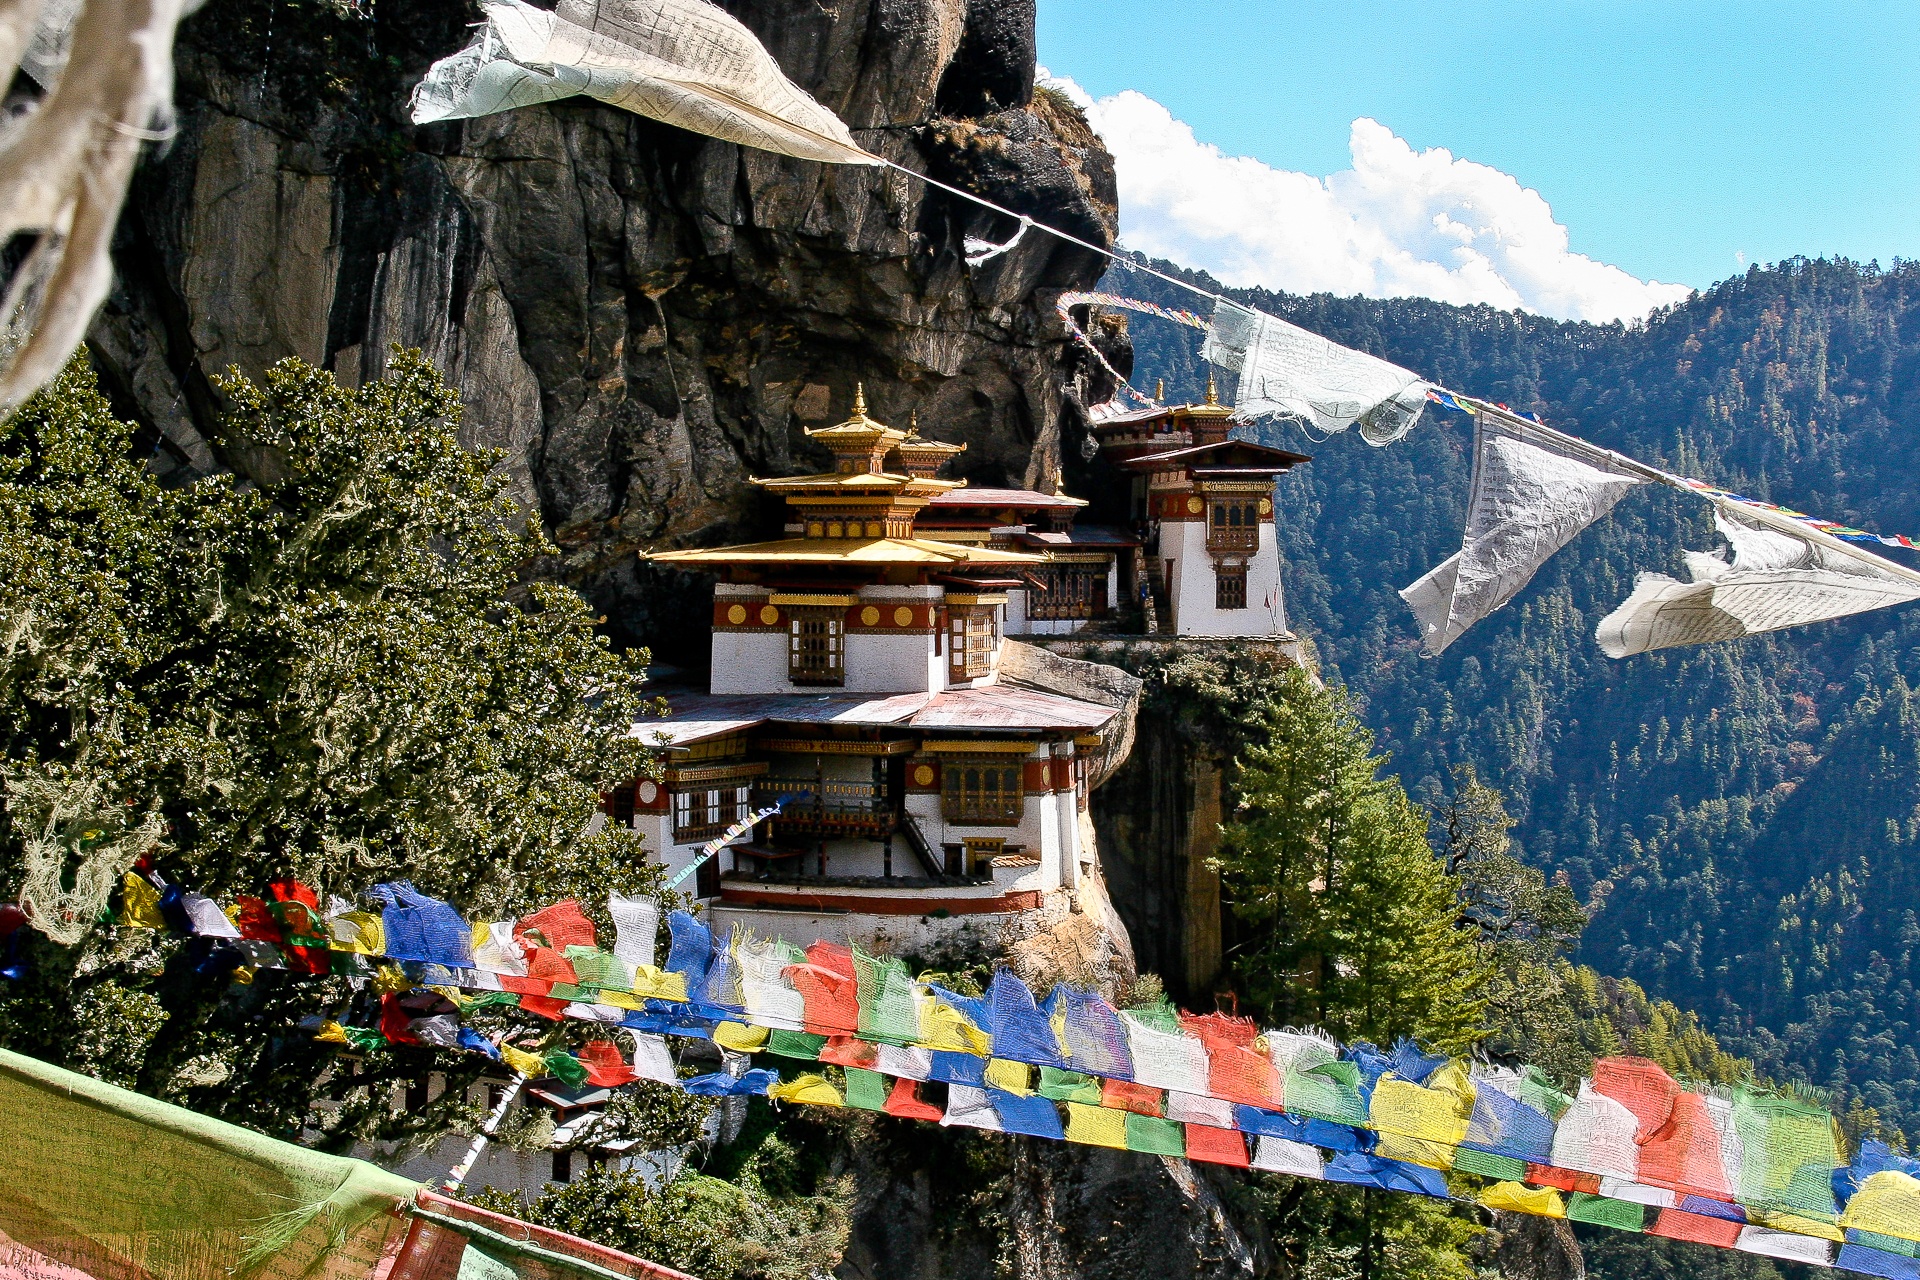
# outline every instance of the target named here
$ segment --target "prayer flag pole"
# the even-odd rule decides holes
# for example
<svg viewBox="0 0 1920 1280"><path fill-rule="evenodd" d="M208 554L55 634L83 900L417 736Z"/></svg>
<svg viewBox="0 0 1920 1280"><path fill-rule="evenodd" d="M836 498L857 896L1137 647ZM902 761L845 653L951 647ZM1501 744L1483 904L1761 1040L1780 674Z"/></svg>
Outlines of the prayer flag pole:
<svg viewBox="0 0 1920 1280"><path fill-rule="evenodd" d="M702 865L714 856L732 840L749 831L762 820L779 813L787 802L796 798L803 798L812 792L802 792L797 795L784 795L771 806L754 812L750 816L738 820L719 836L708 842L690 863L667 882L665 887L670 890L681 884Z"/></svg>

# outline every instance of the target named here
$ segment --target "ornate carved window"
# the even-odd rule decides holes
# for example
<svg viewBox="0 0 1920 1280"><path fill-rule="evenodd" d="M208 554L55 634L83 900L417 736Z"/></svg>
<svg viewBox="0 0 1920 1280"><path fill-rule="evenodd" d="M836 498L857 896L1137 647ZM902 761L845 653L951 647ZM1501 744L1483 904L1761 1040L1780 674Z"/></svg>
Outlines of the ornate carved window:
<svg viewBox="0 0 1920 1280"><path fill-rule="evenodd" d="M796 684L819 685L843 685L845 678L844 659L845 619L837 609L793 609L789 623L789 679Z"/></svg>
<svg viewBox="0 0 1920 1280"><path fill-rule="evenodd" d="M1088 619L1105 613L1107 608L1107 574L1105 565L1093 563L1061 563L1037 567L1032 574L1047 588L1043 591L1031 588L1028 593L1028 618L1035 620L1067 620Z"/></svg>
<svg viewBox="0 0 1920 1280"><path fill-rule="evenodd" d="M942 766L942 809L946 821L974 825L1017 825L1023 813L1023 760L1003 756L996 758L955 758L944 760Z"/></svg>
<svg viewBox="0 0 1920 1280"><path fill-rule="evenodd" d="M1234 610L1247 608L1247 570L1245 564L1217 564L1215 568L1216 610Z"/></svg>
<svg viewBox="0 0 1920 1280"><path fill-rule="evenodd" d="M1259 534L1258 502L1256 498L1234 495L1214 497L1209 506L1207 541L1209 552L1251 552L1257 549Z"/></svg>

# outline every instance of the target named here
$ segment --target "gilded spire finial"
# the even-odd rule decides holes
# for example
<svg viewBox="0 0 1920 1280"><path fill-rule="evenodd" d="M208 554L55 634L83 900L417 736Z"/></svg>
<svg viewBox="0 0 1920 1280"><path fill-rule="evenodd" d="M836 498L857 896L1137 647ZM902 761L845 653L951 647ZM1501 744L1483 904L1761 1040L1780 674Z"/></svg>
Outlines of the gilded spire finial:
<svg viewBox="0 0 1920 1280"><path fill-rule="evenodd" d="M867 415L867 407L864 395L864 382L856 382L856 389L850 416L852 420L857 421L865 419Z"/></svg>
<svg viewBox="0 0 1920 1280"><path fill-rule="evenodd" d="M1206 391L1206 405L1211 406L1218 406L1218 400L1216 383L1214 374L1210 368Z"/></svg>
<svg viewBox="0 0 1920 1280"><path fill-rule="evenodd" d="M907 430L909 438L917 439L919 435L917 424L917 411L910 411L908 428Z"/></svg>
<svg viewBox="0 0 1920 1280"><path fill-rule="evenodd" d="M1156 380L1156 389L1154 395L1155 402L1164 402L1164 378L1160 378Z"/></svg>

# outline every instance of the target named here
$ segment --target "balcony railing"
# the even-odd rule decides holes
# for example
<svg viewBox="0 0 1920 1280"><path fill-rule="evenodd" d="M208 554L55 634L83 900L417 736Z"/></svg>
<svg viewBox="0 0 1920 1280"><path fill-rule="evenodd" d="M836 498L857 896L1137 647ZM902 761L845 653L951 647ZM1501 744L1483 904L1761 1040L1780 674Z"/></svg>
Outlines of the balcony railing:
<svg viewBox="0 0 1920 1280"><path fill-rule="evenodd" d="M1258 549L1259 525L1214 525L1209 527L1206 540L1207 550L1211 553L1253 553Z"/></svg>
<svg viewBox="0 0 1920 1280"><path fill-rule="evenodd" d="M798 776L794 777L764 777L757 781L754 793L756 804L765 805L783 797L790 797L776 821L815 821L835 819L869 822L892 816L893 806L884 788L869 782Z"/></svg>

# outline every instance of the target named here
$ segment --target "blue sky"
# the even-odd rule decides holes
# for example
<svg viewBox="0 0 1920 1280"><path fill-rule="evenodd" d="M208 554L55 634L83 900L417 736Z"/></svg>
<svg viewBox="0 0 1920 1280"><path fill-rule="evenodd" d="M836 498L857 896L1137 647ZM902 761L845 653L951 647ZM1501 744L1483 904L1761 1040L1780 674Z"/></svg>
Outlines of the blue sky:
<svg viewBox="0 0 1920 1280"><path fill-rule="evenodd" d="M1920 253L1920 3L1689 3L1609 2L1300 4L1285 0L1039 0L1040 62L1100 101L1132 89L1190 127L1197 141L1289 173L1322 178L1355 168L1353 121L1371 118L1418 156L1438 147L1537 191L1566 233L1568 253L1618 267L1636 279L1702 286L1741 270L1741 262L1837 252L1865 260ZM1483 211L1500 200L1478 169L1457 171L1444 198L1423 180L1421 217L1458 205ZM1179 166L1164 137L1158 145L1119 151L1122 167ZM1558 302L1564 314L1638 305L1617 288L1601 301ZM1386 272L1361 292L1408 292L1406 273ZM1133 129L1164 132L1164 122L1145 120L1136 101ZM1528 286L1516 287L1521 306L1555 312L1553 302L1534 305ZM1370 178L1376 204L1398 177ZM1130 134L1127 124L1095 116L1104 133ZM1411 175L1411 162L1395 153L1388 168ZM1187 248L1200 255L1218 227Z"/></svg>

